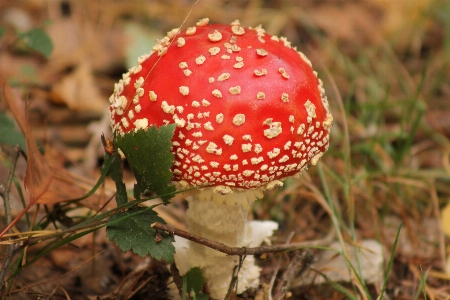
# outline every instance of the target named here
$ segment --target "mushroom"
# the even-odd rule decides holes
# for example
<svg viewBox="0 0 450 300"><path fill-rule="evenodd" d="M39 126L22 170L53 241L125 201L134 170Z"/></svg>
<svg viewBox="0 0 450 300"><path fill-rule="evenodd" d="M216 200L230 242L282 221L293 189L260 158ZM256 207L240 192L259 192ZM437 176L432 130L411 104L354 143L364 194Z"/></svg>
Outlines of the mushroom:
<svg viewBox="0 0 450 300"><path fill-rule="evenodd" d="M322 83L313 70L310 61L284 38L269 35L260 27L244 29L237 20L230 25L217 24L209 25L206 18L186 30L174 29L154 47L150 53L139 58L137 66L130 69L116 85L110 100L110 117L112 129L119 135L131 134L138 129L175 123L176 128L172 142L175 158L172 170L174 183L181 189L199 187L188 198L187 225L191 233L234 247L257 247L271 235L278 225L272 221L260 222L247 222L248 211L255 200L262 197L264 190L282 187L284 178L299 174L310 164L315 165L328 147L332 118ZM192 267L201 268L212 298L223 299L226 295L234 267L239 263L239 259L182 239L177 239L175 260L182 276ZM254 257L246 257L238 276L238 294L250 287L258 287L260 268L254 264Z"/></svg>

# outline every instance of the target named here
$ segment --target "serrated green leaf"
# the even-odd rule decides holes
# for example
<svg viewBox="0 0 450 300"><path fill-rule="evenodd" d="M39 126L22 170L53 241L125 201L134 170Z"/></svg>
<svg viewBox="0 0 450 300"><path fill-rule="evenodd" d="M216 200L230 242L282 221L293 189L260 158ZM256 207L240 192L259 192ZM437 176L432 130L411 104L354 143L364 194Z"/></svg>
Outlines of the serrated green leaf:
<svg viewBox="0 0 450 300"><path fill-rule="evenodd" d="M170 150L172 146L171 140L175 129L175 123L170 125L162 126L158 128L154 126L150 127L145 130L139 130L136 132L127 134L123 136L116 136L116 143L126 157L137 181L134 188L134 195L136 199L140 199L140 195L147 189L156 193L166 204L176 189L171 183L172 175L170 169L173 163L174 157Z"/></svg>
<svg viewBox="0 0 450 300"><path fill-rule="evenodd" d="M4 113L0 112L0 143L6 144L12 146L19 145L22 150L26 152L26 144L24 135L19 131L17 130L13 120L12 120Z"/></svg>
<svg viewBox="0 0 450 300"><path fill-rule="evenodd" d="M203 299L202 295L203 296L207 296L202 294L202 291L204 283L204 279L201 272L200 268L196 267L191 269L183 276L183 280L187 280L186 290L188 294L192 295L192 293L194 293L196 297L196 299Z"/></svg>
<svg viewBox="0 0 450 300"><path fill-rule="evenodd" d="M143 257L149 254L154 258L158 260L163 260L169 263L173 262L175 250L173 244L174 240L173 236L168 235L163 232L159 232L161 240L157 242L157 231L150 225L155 222L165 223L163 219L158 216L157 213L150 208L136 207L123 212L119 212L111 216L108 221L107 231L107 235L111 242L115 242L123 251L127 251L131 249L135 253Z"/></svg>
<svg viewBox="0 0 450 300"><path fill-rule="evenodd" d="M53 50L53 43L49 36L48 36L46 32L41 29L36 28L24 33L19 34L19 38L31 49L35 50L43 55L47 58L50 56Z"/></svg>

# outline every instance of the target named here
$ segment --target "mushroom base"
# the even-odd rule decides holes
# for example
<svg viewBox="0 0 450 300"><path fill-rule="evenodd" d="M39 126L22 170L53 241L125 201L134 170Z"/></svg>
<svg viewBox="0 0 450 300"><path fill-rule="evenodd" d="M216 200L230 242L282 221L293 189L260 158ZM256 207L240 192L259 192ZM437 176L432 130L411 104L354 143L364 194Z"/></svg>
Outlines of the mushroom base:
<svg viewBox="0 0 450 300"><path fill-rule="evenodd" d="M247 221L247 216L252 203L256 200L256 194L263 195L254 190L250 191L240 190L227 195L221 195L214 193L211 187L192 195L188 198L189 208L186 214L189 232L214 241L219 242L231 247L256 247L271 236L273 231L278 228L278 224L272 221ZM199 244L177 237L175 245L176 249L175 261L182 276L193 267L197 267L201 269L212 298L217 299L223 299L226 295L232 278L233 268L239 264L239 256L230 256ZM259 282L260 268L254 264L254 256L247 256L244 261L238 275L237 293L241 293L249 288L258 286ZM242 201L235 201L239 197ZM233 200L227 200L230 196Z"/></svg>

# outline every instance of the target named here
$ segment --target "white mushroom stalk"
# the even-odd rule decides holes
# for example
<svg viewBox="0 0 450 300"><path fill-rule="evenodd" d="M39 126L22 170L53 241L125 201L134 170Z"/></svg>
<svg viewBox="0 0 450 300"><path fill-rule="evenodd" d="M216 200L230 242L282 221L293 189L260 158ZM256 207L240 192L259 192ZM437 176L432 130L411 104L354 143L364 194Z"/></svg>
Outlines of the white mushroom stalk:
<svg viewBox="0 0 450 300"><path fill-rule="evenodd" d="M257 198L262 198L264 188L253 190L239 190L231 191L225 187L226 195L219 194L217 188L207 188L202 191L196 192L188 198L189 206L186 216L190 233L224 244L230 247L255 247L266 241L278 227L278 223L271 221L247 221L247 217L252 204ZM176 264L181 274L184 274L194 267L199 267L202 271L207 282L210 295L213 299L223 299L229 290L234 269L240 264L239 256L229 256L208 247L177 237L175 243L177 251L175 257ZM254 264L254 256L247 256L243 262L238 273L237 294L241 293L250 288L257 288L259 284L260 268Z"/></svg>
<svg viewBox="0 0 450 300"><path fill-rule="evenodd" d="M208 25L208 19L202 19L194 26L181 31L175 28L154 47L152 52L139 58L137 66L129 70L117 84L110 100L111 127L119 135L131 134L138 129L146 130L149 126L176 125L171 150L175 158L172 168L173 182L184 188L199 187L198 191L190 196L187 217L188 228L190 232L232 247L256 247L268 238L277 227L273 222L247 222L248 211L255 200L262 197L263 190L279 187L284 178L300 174L310 164L316 164L328 147L332 118L323 86L305 55L292 46L285 38L268 35L261 27L243 28L238 20L229 25ZM232 270L238 262L238 257L231 257L178 238L176 244L176 262L183 276L191 267L201 267L212 298L223 299L230 283ZM253 257L247 257L239 273L238 294L249 287L257 287L259 283L259 267L255 266Z"/></svg>

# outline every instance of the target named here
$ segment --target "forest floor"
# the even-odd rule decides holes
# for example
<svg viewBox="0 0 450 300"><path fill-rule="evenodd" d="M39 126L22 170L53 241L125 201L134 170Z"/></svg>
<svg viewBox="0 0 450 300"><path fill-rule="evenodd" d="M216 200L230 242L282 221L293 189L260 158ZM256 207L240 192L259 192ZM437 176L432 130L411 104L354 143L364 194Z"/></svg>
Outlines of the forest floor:
<svg viewBox="0 0 450 300"><path fill-rule="evenodd" d="M61 172L68 196L73 191L90 191L100 177L104 154L100 135L111 136L108 120L109 98L122 74L134 65L141 54L148 53L156 41L173 28L190 26L202 18L209 16L211 23L229 23L238 18L245 27L263 25L269 34L285 37L309 58L323 81L334 117L329 149L317 167L312 167L300 177L286 181L284 189L268 193L254 205L251 218L261 220L273 220L279 223L279 229L274 235L272 244L282 244L293 233L291 243L316 241L331 236L335 247L348 247L333 256L323 249L311 248L315 263L291 282L288 295L293 299L376 299L382 294L382 299L450 299L450 0L322 0L269 0L199 0L97 1L53 0L14 1L4 0L0 2L0 189L2 197L8 187L10 209L0 209L0 230L6 228L9 219L20 215L29 200L24 184L27 161L20 153L14 166L17 142L25 150L24 139L5 100L9 85L19 92L16 96L28 101L27 116L33 136L45 150L45 162ZM2 239L0 265L7 266L4 286L0 291L5 299L175 299L179 297L168 263L123 251L108 239L104 228L80 235L59 233L100 212L114 209L115 182L107 178L93 196L80 202L69 203L61 202L31 205L12 230L12 234ZM246 299L267 299L272 290L271 279L278 280L293 263L293 256L271 254L256 261L262 267L261 288L235 297ZM159 215L174 228L185 229L183 195L176 195L169 205L158 209ZM40 28L48 35L50 42L42 37L36 47L24 34ZM25 247L29 230L42 236L39 242ZM125 169L124 180L127 187L132 189L135 178ZM351 253L356 247L367 250L359 256ZM16 176L8 183L11 168ZM17 251L11 255L11 244ZM53 233L53 239L43 239Z"/></svg>

